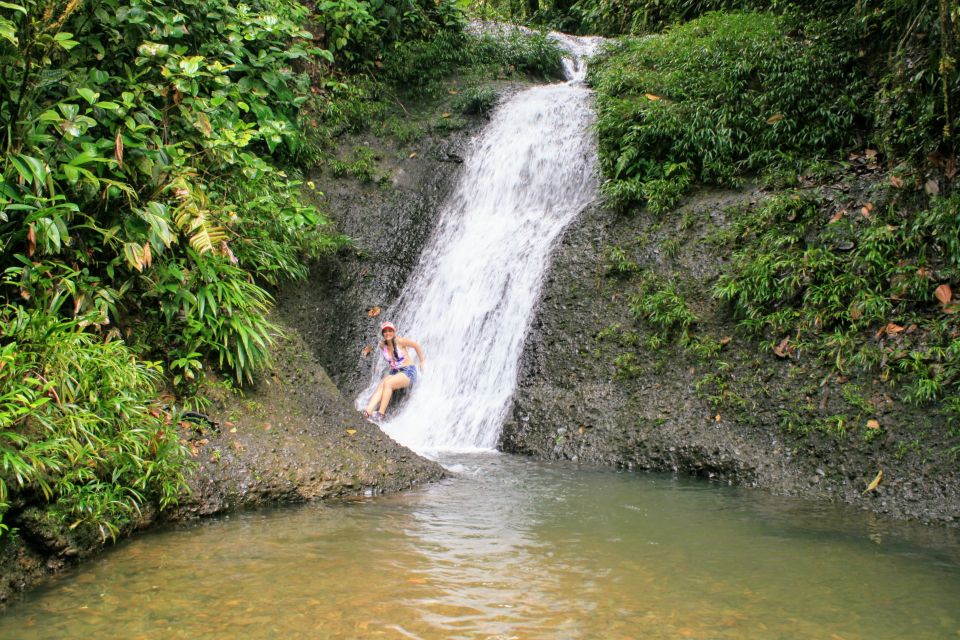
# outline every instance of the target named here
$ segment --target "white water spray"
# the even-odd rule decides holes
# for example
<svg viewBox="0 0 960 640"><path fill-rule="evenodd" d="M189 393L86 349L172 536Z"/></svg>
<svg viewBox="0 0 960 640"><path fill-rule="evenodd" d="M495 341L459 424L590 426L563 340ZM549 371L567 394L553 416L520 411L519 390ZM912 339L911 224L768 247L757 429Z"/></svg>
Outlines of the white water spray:
<svg viewBox="0 0 960 640"><path fill-rule="evenodd" d="M594 118L590 92L583 83L586 71L584 60L596 47L599 39L553 35L571 55L564 63L569 82L532 88L517 94L500 106L466 157L463 176L440 214L438 225L415 270L393 309L382 315L395 321L399 334L417 340L425 349L426 365L406 402L383 425L384 431L403 444L420 452L443 450L484 450L494 448L516 383L518 364L527 331L548 265L550 248L561 232L594 197L596 190L596 144L590 127ZM382 364L374 369L370 385L357 399L358 408L364 405L384 372ZM561 367L572 354L556 354Z"/></svg>

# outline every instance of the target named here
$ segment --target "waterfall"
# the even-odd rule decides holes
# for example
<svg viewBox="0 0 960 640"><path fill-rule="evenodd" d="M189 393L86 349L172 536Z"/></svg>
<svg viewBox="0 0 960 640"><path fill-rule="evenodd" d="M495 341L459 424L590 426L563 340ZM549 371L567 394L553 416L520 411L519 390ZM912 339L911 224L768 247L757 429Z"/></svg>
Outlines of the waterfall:
<svg viewBox="0 0 960 640"><path fill-rule="evenodd" d="M466 156L460 181L440 213L438 224L404 290L393 307L381 316L397 324L398 334L418 341L425 351L426 365L405 402L390 409L382 428L397 441L417 451L492 449L496 444L516 382L518 365L528 327L549 263L550 249L562 231L594 197L597 186L591 93L585 85L585 57L595 49L599 39L552 34L570 54L564 61L568 82L531 88L514 95L497 108ZM381 363L372 373L371 384L357 399L358 408L365 404L385 371ZM569 366L576 354L555 354L558 366Z"/></svg>

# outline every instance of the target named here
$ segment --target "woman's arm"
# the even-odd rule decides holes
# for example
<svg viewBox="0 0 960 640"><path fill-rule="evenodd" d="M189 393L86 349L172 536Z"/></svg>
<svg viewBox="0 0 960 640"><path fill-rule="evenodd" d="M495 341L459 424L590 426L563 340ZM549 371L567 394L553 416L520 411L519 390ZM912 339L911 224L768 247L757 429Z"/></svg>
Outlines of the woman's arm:
<svg viewBox="0 0 960 640"><path fill-rule="evenodd" d="M425 358L421 346L417 342L412 340L408 338L401 338L397 341L403 346L409 348L413 348L417 354L418 360L418 364L422 367L425 362Z"/></svg>

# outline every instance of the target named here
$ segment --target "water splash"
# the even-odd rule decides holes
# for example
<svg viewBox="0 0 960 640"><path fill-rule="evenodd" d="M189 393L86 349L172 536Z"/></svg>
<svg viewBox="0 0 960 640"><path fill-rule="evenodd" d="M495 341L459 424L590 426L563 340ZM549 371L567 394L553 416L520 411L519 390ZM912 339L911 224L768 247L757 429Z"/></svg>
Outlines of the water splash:
<svg viewBox="0 0 960 640"><path fill-rule="evenodd" d="M426 366L410 396L382 427L394 439L420 452L440 450L488 450L495 446L516 382L518 364L529 323L549 262L550 248L566 226L593 198L596 191L596 144L591 127L594 118L590 92L583 82L585 75L584 56L592 52L600 39L554 35L571 54L565 66L568 82L535 87L516 94L498 108L465 159L463 176L440 214L438 225L409 281L393 309L383 315L397 323L399 334L419 341L426 353ZM358 408L366 402L384 372L381 364L373 373L370 386L356 399ZM571 354L556 354L561 361Z"/></svg>

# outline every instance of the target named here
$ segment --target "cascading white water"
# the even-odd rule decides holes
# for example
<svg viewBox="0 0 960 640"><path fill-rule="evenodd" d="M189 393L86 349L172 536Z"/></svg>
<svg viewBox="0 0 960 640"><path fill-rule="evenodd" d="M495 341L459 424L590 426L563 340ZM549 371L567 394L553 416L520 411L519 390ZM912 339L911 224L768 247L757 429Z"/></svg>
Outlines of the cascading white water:
<svg viewBox="0 0 960 640"><path fill-rule="evenodd" d="M499 107L465 159L463 176L441 212L437 228L394 308L382 315L395 321L399 334L416 340L425 348L426 364L407 401L381 426L394 439L417 451L490 449L495 446L516 381L518 364L525 337L549 262L549 249L564 228L593 198L596 191L596 144L590 127L594 119L590 91L584 84L586 56L594 50L599 40L552 34L571 55L565 62L568 82L536 87L517 94ZM383 364L376 367L369 387L357 398L357 407L364 405L383 374Z"/></svg>

